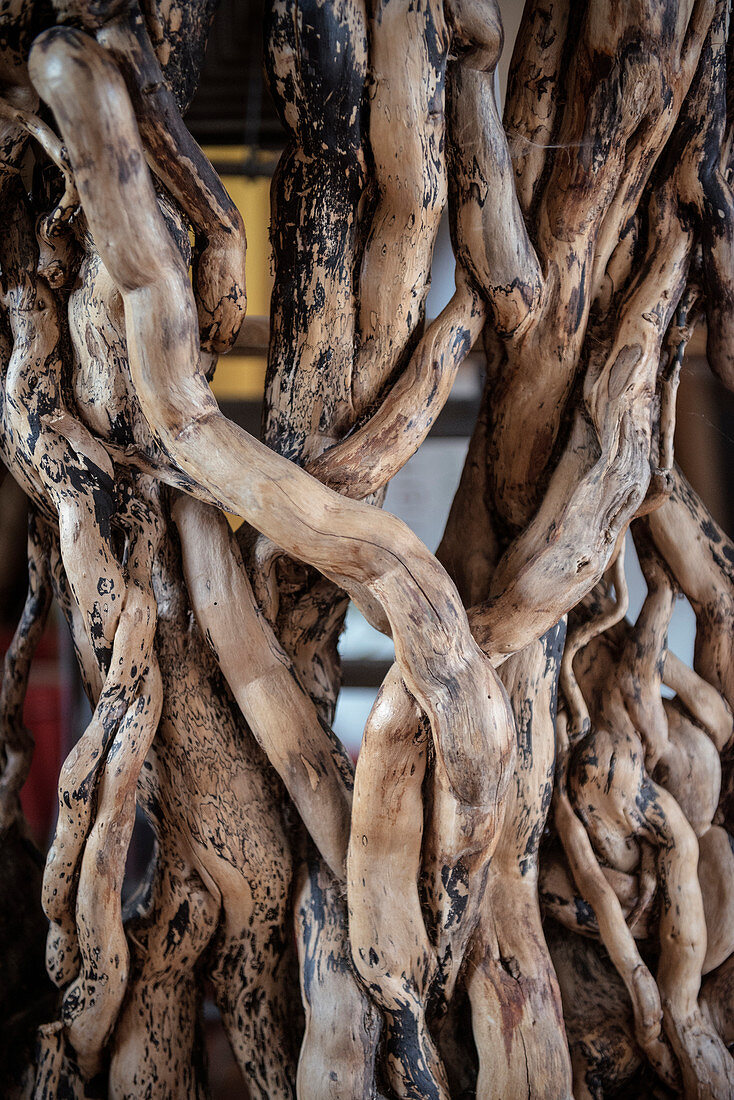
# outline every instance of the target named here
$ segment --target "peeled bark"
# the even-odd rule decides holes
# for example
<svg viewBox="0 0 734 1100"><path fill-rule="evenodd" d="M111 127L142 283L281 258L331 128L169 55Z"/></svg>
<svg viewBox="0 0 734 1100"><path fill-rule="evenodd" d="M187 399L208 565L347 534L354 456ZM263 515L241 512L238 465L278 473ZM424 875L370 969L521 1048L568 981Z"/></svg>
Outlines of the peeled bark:
<svg viewBox="0 0 734 1100"><path fill-rule="evenodd" d="M232 348L245 313L243 220L181 117L199 74L213 3L58 0L53 6L12 4L0 14L0 455L31 501L28 599L6 662L0 705L0 816L3 882L18 883L29 860L19 796L33 750L21 716L32 659L53 594L67 622L93 715L60 771L58 821L41 886L29 873L22 903L42 900L48 924L46 963L58 996L39 980L25 995L12 1086L28 1095L207 1096L201 1020L205 982L253 1097L604 1097L619 1089L725 1100L733 1095L731 964L734 950L732 568L734 549L674 466L675 403L681 359L699 317L706 316L710 367L731 383L730 26L725 0L583 5L528 0L515 51L503 123L493 88L504 36L497 4L460 0L271 0L265 18L266 75L287 136L272 188L273 298L262 444L224 417L208 386L218 355ZM462 478L437 557L381 505L388 482L421 446L481 333L487 357L485 390ZM349 597L395 642L396 659L372 707L356 768L330 728L340 684L337 642ZM424 319L435 238L446 206L456 261L456 291L437 319ZM121 885L138 806L152 823L157 848L139 893L123 913ZM669 616L681 591L697 615L694 669L667 651ZM648 589L640 616L628 623L623 546L631 530ZM39 970L38 913L11 952ZM29 197L19 173L27 156L40 165ZM247 521L235 537L222 511Z"/></svg>

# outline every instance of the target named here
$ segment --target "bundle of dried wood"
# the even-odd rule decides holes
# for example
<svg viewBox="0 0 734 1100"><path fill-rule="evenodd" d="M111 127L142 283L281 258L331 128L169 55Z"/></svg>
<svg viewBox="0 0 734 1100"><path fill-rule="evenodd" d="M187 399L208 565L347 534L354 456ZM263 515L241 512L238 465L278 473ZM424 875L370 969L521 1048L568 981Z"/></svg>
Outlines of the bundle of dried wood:
<svg viewBox="0 0 734 1100"><path fill-rule="evenodd" d="M6 663L0 703L0 873L41 899L48 924L45 964L57 997L39 982L16 1017L16 1069L9 1096L207 1096L199 1017L208 984L252 1096L548 1099L636 1095L734 1098L734 821L734 548L674 465L675 398L682 355L695 325L706 318L710 367L734 389L731 65L728 0L528 1L515 50L503 124L493 88L503 32L495 0L270 0L265 23L267 77L288 138L271 190L275 286L262 443L224 417L208 387L219 355L232 347L246 313L242 217L182 121L202 63L213 0L10 0L0 12L0 457L31 499L28 600ZM27 857L19 797L33 749L21 718L30 665L53 596L67 619L93 715L60 772L58 824L41 883L19 873ZM381 505L388 482L421 445L481 333L487 356L486 388L461 481L437 556ZM349 598L395 643L396 660L372 708L356 770L331 728L341 678L336 645ZM424 321L434 242L447 206L457 267L455 294L436 320ZM145 885L124 913L120 895L137 805L148 815L158 842ZM677 593L689 599L697 621L694 669L667 651L667 629ZM623 544L630 529L649 589L638 620L628 622ZM33 965L40 923L30 921L6 953ZM223 511L245 518L234 536Z"/></svg>

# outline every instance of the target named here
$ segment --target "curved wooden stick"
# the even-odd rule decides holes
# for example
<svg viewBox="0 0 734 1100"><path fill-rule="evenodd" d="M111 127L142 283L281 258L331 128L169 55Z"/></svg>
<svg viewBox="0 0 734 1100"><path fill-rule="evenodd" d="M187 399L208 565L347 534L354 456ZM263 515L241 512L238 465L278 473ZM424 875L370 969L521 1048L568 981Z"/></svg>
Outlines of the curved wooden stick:
<svg viewBox="0 0 734 1100"><path fill-rule="evenodd" d="M2 768L0 774L0 828L7 829L21 814L19 795L31 765L34 743L31 735L23 724L23 710L33 656L45 627L51 603L52 593L42 520L31 511L28 527L28 590L22 615L4 659L2 686L0 690L0 748L2 752Z"/></svg>
<svg viewBox="0 0 734 1100"><path fill-rule="evenodd" d="M35 40L30 63L33 80L54 109L67 142L82 202L103 259L125 298L132 379L145 416L171 456L194 478L199 496L244 517L293 554L312 563L359 598L364 595L385 607L396 639L396 655L409 685L428 713L456 795L470 803L489 805L502 795L496 785L506 771L500 762L511 752L506 703L491 667L462 625L464 612L443 571L406 527L394 518L340 498L252 439L221 415L202 375L196 372L198 354L191 293L184 268L159 217L124 87L116 71L94 42L75 32L58 29ZM431 624L437 643L433 659L417 648L406 625L414 615ZM118 152L131 168L122 186L105 153L105 134L114 131ZM77 130L74 113L79 103L94 104L94 136L88 124ZM134 210L138 223L129 229L118 221L112 235L113 211ZM70 102L63 74L73 62L78 99ZM234 479L226 457L235 453L243 466ZM85 152L94 154L95 174L85 171ZM473 761L495 758L499 766L477 768ZM166 317L174 300L177 314L166 324L151 320ZM127 253L132 233L136 242L136 255ZM143 213L146 220L144 236L139 236ZM308 487L307 505L299 486Z"/></svg>
<svg viewBox="0 0 734 1100"><path fill-rule="evenodd" d="M78 963L75 945L74 904L77 888L77 869L94 817L96 788L118 726L130 710L134 729L138 690L150 667L156 613L142 589L132 586L128 589L115 637L110 669L91 722L63 765L59 781L59 819L54 840L47 857L43 894L44 910L52 923L47 960L50 972L59 985L66 985L76 974ZM140 716L144 727L139 737L146 738L148 724L147 705Z"/></svg>
<svg viewBox="0 0 734 1100"><path fill-rule="evenodd" d="M154 510L133 509L128 548L128 588L121 618L127 614L136 629L137 650L121 622L120 631L138 665L124 669L138 694L131 699L112 737L96 748L99 761L84 778L87 800L95 799L94 821L84 842L77 883L75 913L81 968L77 978L64 993L62 1016L83 1075L93 1077L101 1067L104 1048L120 1010L128 978L128 947L123 927L121 894L128 850L135 820L136 791L139 775L157 729L163 702L163 685L152 643L157 621L151 574L153 556L161 534L161 523ZM57 889L59 870L48 863L43 885L47 897ZM74 876L69 870L72 857L66 845L66 880ZM77 817L77 844L84 835ZM95 791L94 772L98 773Z"/></svg>
<svg viewBox="0 0 734 1100"><path fill-rule="evenodd" d="M352 399L358 415L368 409L398 367L422 318L428 287L431 256L446 198L446 170L441 148L444 135L444 86L449 40L443 6L439 0L428 0L418 7L405 0L369 0L370 88L369 140L373 159L377 200L362 260L360 275L359 327L362 342L354 361L352 380Z"/></svg>
<svg viewBox="0 0 734 1100"><path fill-rule="evenodd" d="M558 780L555 816L559 833L575 880L583 897L592 905L599 927L600 935L617 971L623 979L632 1003L635 1020L635 1034L638 1042L660 1075L670 1083L675 1083L675 1071L661 1038L661 1027L663 1015L661 997L654 979L641 957L631 932L624 918L618 898L602 873L586 829L574 811L568 795L566 779L562 775ZM560 751L565 755L563 715L558 717L557 730Z"/></svg>
<svg viewBox="0 0 734 1100"><path fill-rule="evenodd" d="M466 270L488 304L496 332L503 337L519 337L531 323L540 301L542 280L538 259L530 242L513 184L507 141L497 111L494 88L494 75L502 44L502 29L497 2L482 5L473 0L451 0L447 7L453 31L452 50L457 56L448 69L448 157L453 235L457 261Z"/></svg>
<svg viewBox="0 0 734 1100"><path fill-rule="evenodd" d="M459 369L480 334L486 319L486 310L477 291L469 283L461 269L457 269L457 291L440 315L431 324L399 377L368 421L307 465L309 473L331 488L349 497L362 499L380 491L407 462L423 442L448 398Z"/></svg>
<svg viewBox="0 0 734 1100"><path fill-rule="evenodd" d="M713 367L728 378L731 229L730 26L727 0L587 5L529 0L516 52L503 134L492 87L503 36L496 3L453 0L271 0L266 20L268 77L289 137L273 189L274 304L263 448L223 417L207 386L217 351L230 347L244 310L244 236L240 217L180 118L197 78L212 0L58 0L48 8L14 2L0 13L0 192L5 200L0 248L0 454L35 505L39 527L27 614L43 612L52 586L68 623L95 717L61 774L65 797L46 876L51 970L65 988L62 1020L41 1031L35 1094L96 1090L82 1080L108 1064L110 1094L207 1094L198 1031L202 978L207 975L248 1091L275 1100L500 1093L560 1097L581 1097L650 1090L652 1072L684 1096L728 1098L734 1090L726 996L733 943L734 859L725 826L734 820L731 545L674 470L675 385L686 341L705 310ZM480 416L440 554L453 579L396 519L368 505L421 444L482 328L489 362ZM352 796L352 765L329 729L339 684L337 641L347 601L343 587L396 643L396 659L370 717ZM119 893L136 800L151 818L159 847L132 916L123 923ZM457 289L443 313L422 331L434 238L448 193ZM695 673L665 651L675 590L687 593L697 616ZM623 538L631 523L649 591L637 623L624 624ZM0 699L15 731L35 623L14 647L21 658ZM548 920L557 980L542 935L536 887L540 863L547 906L571 932L563 945ZM559 743L556 813L548 824L555 732ZM40 118L36 88L53 111L61 136ZM559 663L567 710L553 727ZM221 507L249 521L234 538ZM39 170L19 175L27 147ZM572 625L561 663L562 617Z"/></svg>
<svg viewBox="0 0 734 1100"><path fill-rule="evenodd" d="M364 983L385 1014L388 1029L386 1071L391 1087L400 1097L448 1098L448 1086L440 1058L427 1026L424 1002L437 976L437 958L425 928L418 887L422 841L422 792L427 760L426 737L404 686L394 671L387 677L369 716L355 775L355 788L348 859L349 934L354 963ZM409 719L408 723L395 722L399 700ZM373 794L378 779L383 794L378 805ZM389 903L400 897L399 920ZM374 875L377 865L388 869L387 877Z"/></svg>
<svg viewBox="0 0 734 1100"><path fill-rule="evenodd" d="M181 536L184 575L200 629L208 641L250 728L283 780L313 840L337 879L344 880L352 784L351 766L335 739L321 726L314 704L296 681L290 661L257 608L236 544L223 515L191 498L179 497L172 512Z"/></svg>
<svg viewBox="0 0 734 1100"><path fill-rule="evenodd" d="M193 267L193 277L202 349L218 353L227 351L235 340L245 315L245 233L241 216L209 162L188 131L154 54L142 16L135 4L122 14L106 22L96 31L96 38L114 58L125 80L148 158L153 170L190 219L197 235L197 246Z"/></svg>
<svg viewBox="0 0 734 1100"><path fill-rule="evenodd" d="M575 373L594 293L594 262L602 274L621 230L638 203L654 162L670 135L690 83L714 5L687 3L682 9L671 3L667 22L662 10L635 9L608 34L604 10L591 5L584 14L579 43L567 80L566 95L573 108L564 112L556 140L565 154L555 158L536 212L539 260L546 271L544 294L534 324L507 346L508 364L493 408L492 478L498 510L507 521L522 527L530 519L544 486L538 479L538 462L544 466L552 450ZM652 110L649 120L634 98L638 61L642 56L656 59L644 76ZM639 48L619 52L619 41L637 41ZM658 112L658 94L666 98L667 110ZM531 392L524 383L529 370L535 382ZM629 182L621 186L622 172Z"/></svg>
<svg viewBox="0 0 734 1100"><path fill-rule="evenodd" d="M537 895L539 848L551 797L554 762L557 675L566 626L562 621L549 635L504 663L501 674L513 704L518 740L518 762L515 787L511 794L500 838L489 866L489 881L470 948L464 978L472 1007L472 1027L479 1056L478 1096L497 1088L506 1094L525 1090L530 1096L571 1097L571 1072L565 1030L555 1022L562 1018L559 986L544 941ZM507 1019L507 1007L512 1006L512 1020Z"/></svg>

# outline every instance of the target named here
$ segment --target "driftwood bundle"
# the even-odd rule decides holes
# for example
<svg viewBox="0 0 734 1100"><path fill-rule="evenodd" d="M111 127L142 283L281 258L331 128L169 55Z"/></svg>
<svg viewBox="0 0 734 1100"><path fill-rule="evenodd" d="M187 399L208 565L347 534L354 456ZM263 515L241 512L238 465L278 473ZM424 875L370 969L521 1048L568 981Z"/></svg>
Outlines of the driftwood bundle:
<svg viewBox="0 0 734 1100"><path fill-rule="evenodd" d="M513 58L504 123L494 100L502 31L496 0L269 0L265 22L266 74L288 138L271 190L275 280L262 444L223 416L207 384L245 319L244 228L239 214L182 121L200 69L215 0L11 0L0 7L0 457L30 498L28 601L6 660L0 703L1 904L22 916L4 951L5 1096L206 1097L201 1022L205 989L212 995L252 1097L545 1098L627 1096L734 1098L734 751L734 547L677 470L673 454L677 376L692 329L706 318L710 367L734 389L734 229L730 12L727 0L528 0ZM30 665L53 596L67 619L93 716L60 772L57 831L39 882L18 800L33 748L21 718ZM387 483L424 441L468 352L484 334L487 383L462 478L437 557L381 505ZM356 770L331 728L340 677L336 645L349 597L394 641L396 658L370 714ZM447 206L456 261L456 292L440 316L424 322L433 246ZM152 823L157 844L145 883L124 913L120 895L137 805ZM693 670L666 650L673 601L684 593L698 622ZM623 552L630 530L648 587L641 615L628 622ZM245 518L235 537L222 510Z"/></svg>

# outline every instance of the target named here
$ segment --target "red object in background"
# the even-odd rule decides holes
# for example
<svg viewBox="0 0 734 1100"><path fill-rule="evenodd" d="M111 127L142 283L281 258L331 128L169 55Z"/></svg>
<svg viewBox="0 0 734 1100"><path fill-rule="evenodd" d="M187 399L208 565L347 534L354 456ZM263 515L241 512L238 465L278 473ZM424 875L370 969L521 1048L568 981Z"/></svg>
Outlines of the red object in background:
<svg viewBox="0 0 734 1100"><path fill-rule="evenodd" d="M57 626L52 616L42 637L33 660L24 710L24 724L34 738L35 748L30 772L21 794L21 803L33 835L40 848L45 852L56 817L57 787L61 758L61 748L63 704ZM3 629L0 633L0 647L3 657L12 639L12 631Z"/></svg>

